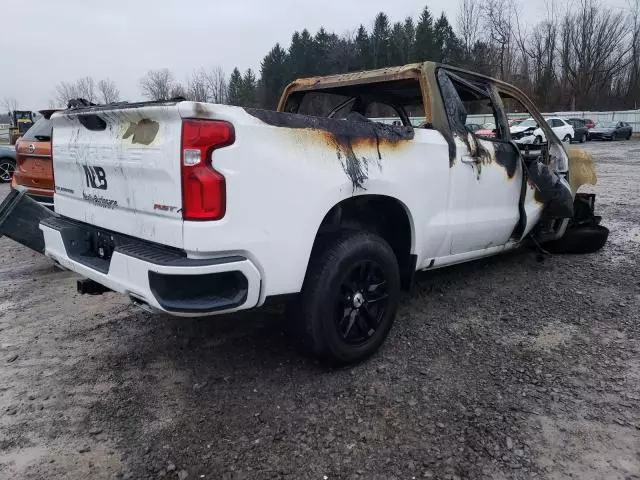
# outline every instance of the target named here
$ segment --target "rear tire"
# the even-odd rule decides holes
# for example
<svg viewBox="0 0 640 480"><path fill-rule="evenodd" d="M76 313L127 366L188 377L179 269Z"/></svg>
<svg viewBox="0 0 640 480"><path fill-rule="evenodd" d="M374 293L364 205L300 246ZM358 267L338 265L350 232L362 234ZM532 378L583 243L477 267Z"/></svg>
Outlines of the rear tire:
<svg viewBox="0 0 640 480"><path fill-rule="evenodd" d="M587 135L585 134L583 134L580 139L580 143L585 143L587 140Z"/></svg>
<svg viewBox="0 0 640 480"><path fill-rule="evenodd" d="M631 139L632 135L632 133L630 133L626 138L627 141Z"/></svg>
<svg viewBox="0 0 640 480"><path fill-rule="evenodd" d="M319 238L313 252L301 293L290 315L290 319L308 351L323 363L332 366L341 366L361 362L376 352L385 340L391 328L396 315L400 294L400 276L398 263L395 254L387 242L377 235L365 231L353 230L344 230L330 236Z"/></svg>
<svg viewBox="0 0 640 480"><path fill-rule="evenodd" d="M544 244L544 248L550 252L558 254L585 254L597 252L606 244L609 234L609 230L605 227L598 225L587 225L585 226L577 226L569 227L561 238Z"/></svg>
<svg viewBox="0 0 640 480"><path fill-rule="evenodd" d="M572 139L571 135L568 135L568 134L564 137L563 142L568 143L570 144Z"/></svg>
<svg viewBox="0 0 640 480"><path fill-rule="evenodd" d="M0 183L4 183L11 182L14 173L16 168L15 160L11 158L2 158L0 161Z"/></svg>

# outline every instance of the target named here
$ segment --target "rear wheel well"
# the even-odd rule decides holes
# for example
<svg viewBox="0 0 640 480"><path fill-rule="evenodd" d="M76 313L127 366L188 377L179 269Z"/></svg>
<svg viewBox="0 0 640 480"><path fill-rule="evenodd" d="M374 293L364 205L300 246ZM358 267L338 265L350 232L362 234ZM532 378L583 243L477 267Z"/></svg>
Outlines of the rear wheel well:
<svg viewBox="0 0 640 480"><path fill-rule="evenodd" d="M408 289L412 284L416 266L416 256L411 254L412 242L412 230L410 218L406 208L401 202L394 198L380 195L363 195L349 198L335 205L325 216L317 233L314 244L314 250L318 247L319 239L344 229L353 229L369 231L382 237L391 247L397 259L402 279L403 288Z"/></svg>

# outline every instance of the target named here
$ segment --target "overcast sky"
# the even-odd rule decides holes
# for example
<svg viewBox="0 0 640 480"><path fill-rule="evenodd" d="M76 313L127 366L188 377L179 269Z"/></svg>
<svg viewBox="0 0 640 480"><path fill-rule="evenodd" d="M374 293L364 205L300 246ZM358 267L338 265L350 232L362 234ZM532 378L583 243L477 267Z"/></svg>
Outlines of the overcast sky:
<svg viewBox="0 0 640 480"><path fill-rule="evenodd" d="M139 79L150 69L169 68L182 83L195 68L219 65L229 74L234 67L258 69L262 58L275 43L279 42L286 48L294 31L307 28L313 33L321 26L339 34L352 30L361 23L370 28L377 12L385 11L393 22L410 16L417 18L426 3L435 17L444 11L454 26L460 0L144 0L24 0L2 2L2 26L0 30L0 103L4 97L15 97L23 109L45 109L55 94L55 85L61 81L73 81L82 76L92 76L97 80L108 77L117 82L123 101L140 99ZM535 22L545 16L545 0L528 0L520 3L521 18ZM609 5L624 6L627 0L605 0Z"/></svg>

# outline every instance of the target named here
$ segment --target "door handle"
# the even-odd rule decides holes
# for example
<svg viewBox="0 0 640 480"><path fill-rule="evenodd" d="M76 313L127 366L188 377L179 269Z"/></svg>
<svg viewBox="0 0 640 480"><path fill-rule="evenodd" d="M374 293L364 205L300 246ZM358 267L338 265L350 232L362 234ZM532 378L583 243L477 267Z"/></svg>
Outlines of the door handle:
<svg viewBox="0 0 640 480"><path fill-rule="evenodd" d="M471 164L475 164L479 163L479 159L475 157L468 155L462 155L461 159L462 163Z"/></svg>

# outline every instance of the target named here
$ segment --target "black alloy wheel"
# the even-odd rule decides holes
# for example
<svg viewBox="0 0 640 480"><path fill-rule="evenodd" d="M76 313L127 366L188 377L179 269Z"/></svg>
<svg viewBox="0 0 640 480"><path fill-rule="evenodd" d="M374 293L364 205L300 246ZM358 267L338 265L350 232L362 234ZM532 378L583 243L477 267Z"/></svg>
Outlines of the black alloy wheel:
<svg viewBox="0 0 640 480"><path fill-rule="evenodd" d="M353 266L343 279L337 296L335 316L337 329L340 336L348 345L359 346L367 342L375 333L379 326L388 305L389 295L387 289L388 283L384 273L379 265L374 260L365 260Z"/></svg>

